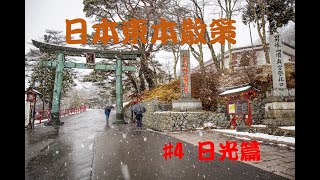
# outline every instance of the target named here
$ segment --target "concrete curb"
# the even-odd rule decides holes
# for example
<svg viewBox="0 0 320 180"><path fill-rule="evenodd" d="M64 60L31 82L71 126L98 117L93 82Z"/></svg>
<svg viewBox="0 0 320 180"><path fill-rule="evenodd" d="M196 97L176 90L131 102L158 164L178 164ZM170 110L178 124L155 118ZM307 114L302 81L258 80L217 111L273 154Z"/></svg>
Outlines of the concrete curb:
<svg viewBox="0 0 320 180"><path fill-rule="evenodd" d="M227 132L223 132L212 130L208 131L209 132L214 133L212 132L217 133L226 134L234 136L238 136L247 138L260 141L271 143L278 144L284 144L288 146L295 147L295 143L280 141L272 140L264 138L258 137L254 137L246 135L236 134Z"/></svg>

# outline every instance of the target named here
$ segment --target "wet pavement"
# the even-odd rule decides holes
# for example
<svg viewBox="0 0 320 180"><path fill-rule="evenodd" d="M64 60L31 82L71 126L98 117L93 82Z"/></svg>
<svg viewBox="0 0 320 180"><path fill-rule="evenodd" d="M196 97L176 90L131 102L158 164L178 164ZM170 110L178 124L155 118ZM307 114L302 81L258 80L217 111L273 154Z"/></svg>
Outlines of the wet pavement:
<svg viewBox="0 0 320 180"><path fill-rule="evenodd" d="M106 125L104 113L102 109L97 109L74 115L60 119L66 123L60 127L44 126L36 126L34 130L25 130L25 179L105 179L204 179L285 179L285 178L244 163L239 161L219 160L220 155L215 153L213 161L198 161L198 147L194 145L152 130L142 129L137 129L134 125L128 124L119 125L113 124ZM162 149L169 141L174 145L178 142L182 142L184 156L180 159L173 155L171 159L165 160L162 155L164 153ZM115 118L115 111L112 111L110 118L111 123Z"/></svg>

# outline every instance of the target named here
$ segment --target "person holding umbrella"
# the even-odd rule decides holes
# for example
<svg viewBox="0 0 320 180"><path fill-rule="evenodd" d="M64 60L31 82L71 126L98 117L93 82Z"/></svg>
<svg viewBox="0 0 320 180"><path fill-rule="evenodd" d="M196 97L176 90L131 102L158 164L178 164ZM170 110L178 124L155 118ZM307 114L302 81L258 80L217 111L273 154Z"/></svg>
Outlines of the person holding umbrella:
<svg viewBox="0 0 320 180"><path fill-rule="evenodd" d="M112 108L115 108L111 105L107 105L104 110L106 118L107 124L109 119L109 118L111 111Z"/></svg>
<svg viewBox="0 0 320 180"><path fill-rule="evenodd" d="M134 113L137 121L137 125L138 129L140 126L142 129L142 117L144 116L141 114L146 112L145 106L144 108L141 103L139 103L134 105L133 105L131 109Z"/></svg>

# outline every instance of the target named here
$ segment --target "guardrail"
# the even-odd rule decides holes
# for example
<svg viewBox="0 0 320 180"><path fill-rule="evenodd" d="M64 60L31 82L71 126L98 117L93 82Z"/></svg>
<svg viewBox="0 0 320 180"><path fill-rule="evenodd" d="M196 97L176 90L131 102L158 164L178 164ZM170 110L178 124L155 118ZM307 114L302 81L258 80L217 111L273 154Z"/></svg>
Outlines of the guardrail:
<svg viewBox="0 0 320 180"><path fill-rule="evenodd" d="M87 107L85 106L81 106L78 108L72 108L61 110L60 111L60 118L63 117L75 114L78 114L86 111L87 109ZM43 110L36 112L34 120L39 120L40 122L38 123L41 123L42 120L47 119L50 121L50 118L51 110Z"/></svg>

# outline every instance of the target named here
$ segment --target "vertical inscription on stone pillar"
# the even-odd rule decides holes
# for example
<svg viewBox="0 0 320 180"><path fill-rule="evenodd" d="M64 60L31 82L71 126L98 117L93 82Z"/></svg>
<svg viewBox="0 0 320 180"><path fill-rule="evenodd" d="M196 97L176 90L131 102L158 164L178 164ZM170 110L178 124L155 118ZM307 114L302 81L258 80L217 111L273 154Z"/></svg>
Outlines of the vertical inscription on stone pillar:
<svg viewBox="0 0 320 180"><path fill-rule="evenodd" d="M181 74L180 78L181 86L181 98L183 99L187 99L191 98L191 87L190 70L190 55L188 50L181 50L180 53L180 62Z"/></svg>
<svg viewBox="0 0 320 180"><path fill-rule="evenodd" d="M272 67L273 85L273 89L286 89L287 87L286 83L285 70L283 56L282 46L282 42L281 38L279 34L275 34L270 36L270 52Z"/></svg>

